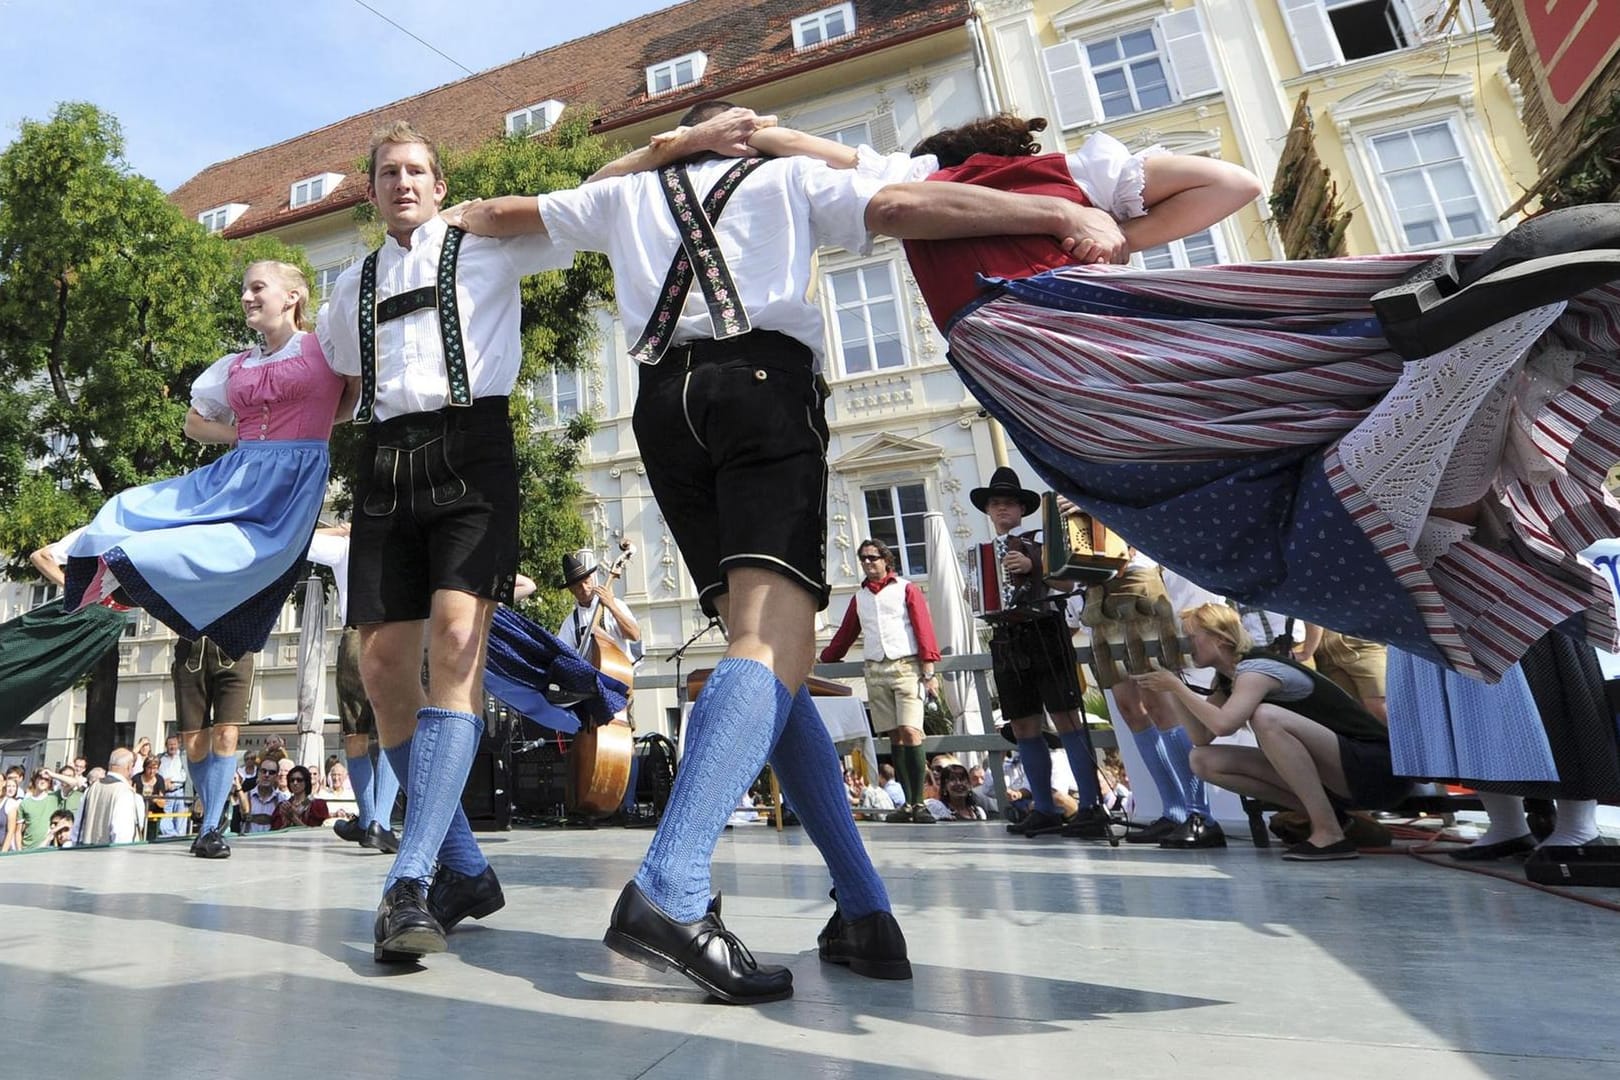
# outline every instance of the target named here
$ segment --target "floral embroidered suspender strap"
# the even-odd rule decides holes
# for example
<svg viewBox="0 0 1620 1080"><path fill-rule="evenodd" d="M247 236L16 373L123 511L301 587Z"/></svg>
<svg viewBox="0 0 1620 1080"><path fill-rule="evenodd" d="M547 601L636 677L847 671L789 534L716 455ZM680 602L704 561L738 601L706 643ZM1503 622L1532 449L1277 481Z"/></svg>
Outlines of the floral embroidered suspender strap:
<svg viewBox="0 0 1620 1080"><path fill-rule="evenodd" d="M376 386L376 325L428 307L436 307L449 387L449 403L453 406L470 406L472 401L455 287L457 261L464 230L452 227L447 229L438 263L436 284L400 293L379 303L376 299L376 272L378 252L369 253L363 264L359 288L359 339L361 366L361 393L355 414L355 423L366 423L372 421Z"/></svg>
<svg viewBox="0 0 1620 1080"><path fill-rule="evenodd" d="M721 339L748 333L751 326L721 252L712 226L742 180L766 159L754 158L739 160L720 179L700 204L685 169L672 166L659 170L661 188L680 231L682 247L669 268L652 315L629 355L643 363L656 363L668 348L676 323L694 280L698 282L708 307L714 338Z"/></svg>

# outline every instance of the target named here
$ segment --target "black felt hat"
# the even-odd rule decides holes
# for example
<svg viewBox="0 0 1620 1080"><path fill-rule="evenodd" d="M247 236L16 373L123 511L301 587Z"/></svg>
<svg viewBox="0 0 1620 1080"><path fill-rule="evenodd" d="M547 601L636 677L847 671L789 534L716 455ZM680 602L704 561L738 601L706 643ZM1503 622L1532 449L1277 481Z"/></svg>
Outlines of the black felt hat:
<svg viewBox="0 0 1620 1080"><path fill-rule="evenodd" d="M597 569L597 560L594 552L590 549L581 549L572 553L565 554L562 561L566 587L594 574Z"/></svg>
<svg viewBox="0 0 1620 1080"><path fill-rule="evenodd" d="M980 512L986 512L989 498L1000 496L1010 496L1018 499L1022 507L1023 515L1027 516L1037 511L1041 504L1041 497L1033 491L1023 488L1016 473L1011 467L1001 466L994 471L988 485L970 490L970 501Z"/></svg>

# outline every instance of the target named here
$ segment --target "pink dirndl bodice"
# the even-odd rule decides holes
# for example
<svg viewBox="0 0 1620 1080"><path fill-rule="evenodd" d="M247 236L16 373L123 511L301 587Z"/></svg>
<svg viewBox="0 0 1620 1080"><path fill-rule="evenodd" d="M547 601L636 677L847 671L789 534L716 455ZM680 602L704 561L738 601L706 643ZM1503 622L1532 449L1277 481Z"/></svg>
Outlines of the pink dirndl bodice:
<svg viewBox="0 0 1620 1080"><path fill-rule="evenodd" d="M226 400L236 417L239 443L294 440L329 440L336 406L344 387L344 380L330 369L315 333L304 333L299 356L250 367L244 366L248 351L238 356L229 369Z"/></svg>

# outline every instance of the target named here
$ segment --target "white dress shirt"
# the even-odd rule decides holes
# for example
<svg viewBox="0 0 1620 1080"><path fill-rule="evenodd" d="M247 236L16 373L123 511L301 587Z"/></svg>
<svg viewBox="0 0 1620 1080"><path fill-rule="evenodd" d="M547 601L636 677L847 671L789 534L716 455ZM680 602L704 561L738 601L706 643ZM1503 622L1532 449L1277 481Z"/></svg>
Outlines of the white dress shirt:
<svg viewBox="0 0 1620 1080"><path fill-rule="evenodd" d="M519 280L527 275L571 265L573 252L554 245L543 235L498 239L468 235L463 239L458 256L456 294L472 397L509 396L518 377L521 355ZM377 379L374 413L377 420L440 409L449 403L449 389L437 311L431 307L376 325ZM437 216L413 231L409 251L390 236L385 239L377 261L377 301L435 283L447 225ZM358 296L362 263L357 262L342 273L317 318L317 335L331 367L338 375L359 376L361 368L358 322Z"/></svg>
<svg viewBox="0 0 1620 1080"><path fill-rule="evenodd" d="M583 632L592 625L592 604L577 605L557 630L557 636L579 652L584 653ZM611 610L603 605L600 612L599 628L606 632L622 652L629 654L629 642Z"/></svg>
<svg viewBox="0 0 1620 1080"><path fill-rule="evenodd" d="M826 346L822 312L813 299L814 257L819 246L836 246L859 252L869 251L872 239L865 226L866 205L886 181L853 170L836 170L811 159L794 157L767 161L743 179L715 224L715 235L753 329L778 331L808 346L819 365ZM666 204L657 172L646 172L594 182L579 188L538 196L539 212L558 249L605 251L614 271L616 298L628 341L635 341L652 316L666 274L681 245L676 220ZM708 310L698 284L694 281L671 340L675 344L713 338ZM694 190L701 200L736 160L711 158L688 166Z"/></svg>
<svg viewBox="0 0 1620 1080"><path fill-rule="evenodd" d="M338 612L340 624L346 626L348 571L350 552L349 537L336 534L318 532L312 536L307 555L308 561L329 567L333 572L337 595Z"/></svg>

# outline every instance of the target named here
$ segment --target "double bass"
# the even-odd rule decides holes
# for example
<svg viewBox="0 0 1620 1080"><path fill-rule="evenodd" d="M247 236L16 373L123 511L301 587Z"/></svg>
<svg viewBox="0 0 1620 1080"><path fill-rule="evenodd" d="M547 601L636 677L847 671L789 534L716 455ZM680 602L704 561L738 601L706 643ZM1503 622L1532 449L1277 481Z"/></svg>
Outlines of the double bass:
<svg viewBox="0 0 1620 1080"><path fill-rule="evenodd" d="M593 816L609 816L621 807L628 786L633 756L633 733L631 724L616 716L611 722L581 726L570 747L569 809ZM623 684L627 689L627 708L633 681L634 662L602 627L603 603L597 597L581 649L583 657L601 673ZM620 541L621 554L608 569L605 583L609 588L632 557L635 549L627 538Z"/></svg>

